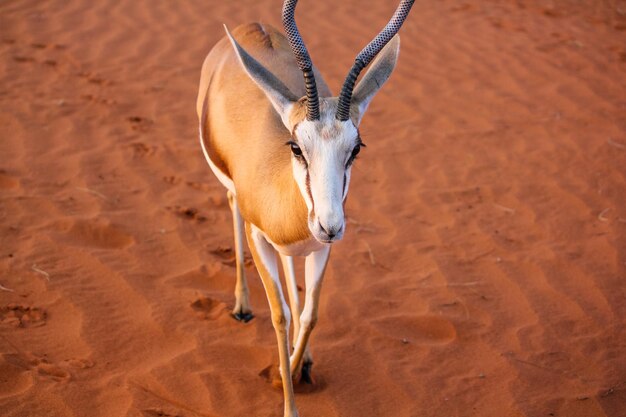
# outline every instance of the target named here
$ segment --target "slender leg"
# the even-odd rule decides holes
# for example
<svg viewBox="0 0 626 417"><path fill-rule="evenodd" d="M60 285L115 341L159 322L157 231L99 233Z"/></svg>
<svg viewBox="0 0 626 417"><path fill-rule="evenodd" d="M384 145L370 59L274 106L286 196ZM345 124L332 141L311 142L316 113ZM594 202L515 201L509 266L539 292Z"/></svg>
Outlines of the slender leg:
<svg viewBox="0 0 626 417"><path fill-rule="evenodd" d="M300 326L300 306L295 275L293 257L285 255L279 253L284 272L287 289L292 317L293 323L293 344L295 345Z"/></svg>
<svg viewBox="0 0 626 417"><path fill-rule="evenodd" d="M264 286L269 303L273 325L276 333L280 360L280 370L284 395L284 417L298 417L296 408L290 369L289 354L289 342L288 333L290 322L290 312L283 295L277 266L275 250L255 227L246 222L245 227L249 245L256 266Z"/></svg>
<svg viewBox="0 0 626 417"><path fill-rule="evenodd" d="M300 318L300 329L295 346L294 351L290 359L291 363L291 371L293 376L297 376L303 366L303 356L305 352L311 332L317 321L319 300L323 278L330 252L330 246L325 246L324 248L307 256L305 263L305 276L306 292L304 308ZM313 363L306 363L306 369L307 375L303 375L303 379L309 377L310 367Z"/></svg>
<svg viewBox="0 0 626 417"><path fill-rule="evenodd" d="M232 313L233 317L239 321L247 322L254 318L250 307L249 294L244 268L243 232L244 232L243 220L239 211L238 204L235 196L228 190L227 195L230 207L233 215L234 232L236 263L236 282L235 291L236 303Z"/></svg>

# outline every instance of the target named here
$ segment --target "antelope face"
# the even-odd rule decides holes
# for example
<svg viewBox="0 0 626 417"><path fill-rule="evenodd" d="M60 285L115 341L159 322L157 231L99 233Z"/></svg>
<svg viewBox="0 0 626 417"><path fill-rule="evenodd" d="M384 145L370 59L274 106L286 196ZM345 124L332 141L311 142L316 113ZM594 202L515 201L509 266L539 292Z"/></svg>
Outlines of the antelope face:
<svg viewBox="0 0 626 417"><path fill-rule="evenodd" d="M344 122L336 119L333 112L323 112L321 119L316 121L303 120L296 125L291 141L287 142L291 152L293 174L308 208L308 226L314 238L323 243L331 243L342 238L345 231L344 204L348 191L350 179L351 167L363 144L360 139L357 127L349 120ZM326 100L322 99L321 108L324 109Z"/></svg>

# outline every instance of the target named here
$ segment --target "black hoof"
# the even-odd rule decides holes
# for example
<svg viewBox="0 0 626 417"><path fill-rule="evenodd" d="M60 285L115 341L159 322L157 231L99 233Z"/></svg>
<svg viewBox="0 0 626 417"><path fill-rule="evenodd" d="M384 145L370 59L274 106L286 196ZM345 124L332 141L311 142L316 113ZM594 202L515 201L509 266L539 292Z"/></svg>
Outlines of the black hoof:
<svg viewBox="0 0 626 417"><path fill-rule="evenodd" d="M311 373L313 362L304 362L302 367L301 374L301 382L311 385L313 384L313 380L311 374Z"/></svg>
<svg viewBox="0 0 626 417"><path fill-rule="evenodd" d="M234 319L238 321L246 323L253 319L254 315L250 312L246 313L240 312L236 312L238 313L233 313L231 314Z"/></svg>

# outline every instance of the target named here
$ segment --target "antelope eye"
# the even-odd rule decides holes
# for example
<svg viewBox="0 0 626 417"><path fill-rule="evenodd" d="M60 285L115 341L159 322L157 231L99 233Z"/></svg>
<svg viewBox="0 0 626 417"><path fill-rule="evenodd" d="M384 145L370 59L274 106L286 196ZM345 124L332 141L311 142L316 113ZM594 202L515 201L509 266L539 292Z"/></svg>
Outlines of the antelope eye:
<svg viewBox="0 0 626 417"><path fill-rule="evenodd" d="M361 149L361 145L359 144L357 144L353 150L351 155L351 159L354 159L359 153Z"/></svg>
<svg viewBox="0 0 626 417"><path fill-rule="evenodd" d="M296 143L292 142L291 141L290 146L291 150L294 155L298 157L301 156L302 156L302 151L298 145Z"/></svg>

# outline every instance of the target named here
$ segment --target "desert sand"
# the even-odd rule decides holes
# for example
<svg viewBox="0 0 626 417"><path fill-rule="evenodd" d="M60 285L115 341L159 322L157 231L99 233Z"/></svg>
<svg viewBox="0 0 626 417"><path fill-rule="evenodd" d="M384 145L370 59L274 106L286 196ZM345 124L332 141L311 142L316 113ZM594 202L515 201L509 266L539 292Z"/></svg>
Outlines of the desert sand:
<svg viewBox="0 0 626 417"><path fill-rule="evenodd" d="M626 1L465 1L418 1L402 30L402 48L397 70L373 103L360 128L366 148L354 167L347 207L348 227L345 239L334 246L323 290L319 321L312 338L314 385L298 385L296 399L301 417L567 417L626 416ZM255 319L245 325L230 318L235 277L231 219L225 191L209 170L198 143L195 104L201 62L223 33L223 27L259 20L280 27L281 1L59 1L11 0L0 2L0 414L4 417L225 416L282 416L282 392L272 384L278 362L276 342L262 285L250 261L247 268ZM396 1L302 1L296 14L314 61L336 93L358 51L377 33L395 9Z"/></svg>

